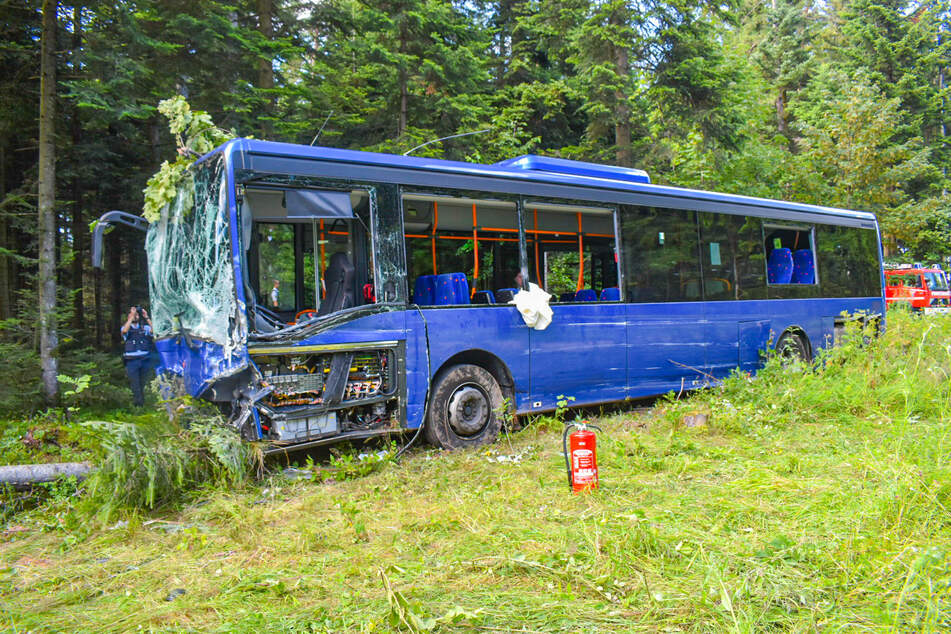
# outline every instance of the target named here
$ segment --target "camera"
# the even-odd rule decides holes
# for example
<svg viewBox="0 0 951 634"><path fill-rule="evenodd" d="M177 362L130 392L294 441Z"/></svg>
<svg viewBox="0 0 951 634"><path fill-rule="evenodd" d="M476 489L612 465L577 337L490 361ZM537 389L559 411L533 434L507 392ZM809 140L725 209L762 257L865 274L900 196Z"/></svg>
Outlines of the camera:
<svg viewBox="0 0 951 634"><path fill-rule="evenodd" d="M146 319L145 312L144 308L141 306L135 306L133 307L136 313L137 317L137 319L144 321Z"/></svg>

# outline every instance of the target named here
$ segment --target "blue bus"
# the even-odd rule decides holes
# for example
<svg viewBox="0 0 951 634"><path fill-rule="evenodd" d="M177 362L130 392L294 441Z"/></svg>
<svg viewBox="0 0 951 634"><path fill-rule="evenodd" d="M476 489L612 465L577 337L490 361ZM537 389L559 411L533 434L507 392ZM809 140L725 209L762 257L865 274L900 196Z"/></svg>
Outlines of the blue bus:
<svg viewBox="0 0 951 634"><path fill-rule="evenodd" d="M643 171L528 155L490 165L236 139L196 161L176 198L146 230L151 312L164 375L175 377L189 394L216 403L244 438L302 447L420 428L431 443L449 449L493 442L506 414L531 414L554 409L562 395L573 396L576 407L622 401L690 388L738 369L754 373L770 345L804 358L832 343L847 314L884 315L881 240L874 214L656 185ZM544 331L528 327L510 299L531 282L551 294L552 321ZM111 222L144 223L111 211L96 230L94 256L101 259L101 229Z"/></svg>

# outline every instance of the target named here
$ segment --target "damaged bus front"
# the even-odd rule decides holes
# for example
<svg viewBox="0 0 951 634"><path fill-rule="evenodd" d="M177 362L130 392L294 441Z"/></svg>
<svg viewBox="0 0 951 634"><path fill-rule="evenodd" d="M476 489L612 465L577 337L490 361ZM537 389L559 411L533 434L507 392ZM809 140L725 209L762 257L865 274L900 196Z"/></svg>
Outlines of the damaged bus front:
<svg viewBox="0 0 951 634"><path fill-rule="evenodd" d="M181 385L189 395L215 402L246 439L271 441L281 445L346 437L366 437L399 429L405 416L401 404L406 400L401 368L404 362L405 330L393 303L395 284L378 288L376 281L387 277L377 269L387 260L402 259L402 250L389 254L384 242L375 258L372 228L381 221L376 213L377 193L373 187L324 180L317 189L283 175L260 174L243 168L241 141L234 141L198 161L189 170L173 201L162 209L161 217L148 226L145 243L149 268L149 288L153 325L164 379ZM103 226L114 220L132 224L114 213L104 216ZM96 253L101 253L101 226L96 233Z"/></svg>

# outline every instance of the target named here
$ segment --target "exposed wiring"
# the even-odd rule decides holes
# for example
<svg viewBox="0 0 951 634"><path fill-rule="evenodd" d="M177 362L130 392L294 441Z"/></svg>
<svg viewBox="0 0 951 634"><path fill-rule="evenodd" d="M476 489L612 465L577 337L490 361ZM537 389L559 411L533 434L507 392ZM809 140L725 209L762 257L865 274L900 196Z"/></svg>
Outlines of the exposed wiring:
<svg viewBox="0 0 951 634"><path fill-rule="evenodd" d="M418 304L412 304L412 307L416 309L423 321L426 346L427 376L427 385L425 395L424 407L422 420L415 434L406 445L403 446L394 456L394 461L399 461L400 457L415 443L422 431L427 419L429 404L429 398L431 383L431 369L430 342L428 330L428 323Z"/></svg>

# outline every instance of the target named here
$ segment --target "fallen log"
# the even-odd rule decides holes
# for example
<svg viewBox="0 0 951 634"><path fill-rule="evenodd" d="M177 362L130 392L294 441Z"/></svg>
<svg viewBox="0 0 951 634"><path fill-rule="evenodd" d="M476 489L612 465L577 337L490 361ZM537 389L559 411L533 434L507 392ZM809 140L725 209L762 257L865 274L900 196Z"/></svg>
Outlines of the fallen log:
<svg viewBox="0 0 951 634"><path fill-rule="evenodd" d="M0 485L7 484L17 487L21 487L46 482L50 482L62 477L68 477L73 476L80 480L84 479L94 468L92 464L87 462L72 462L70 463L55 463L0 466Z"/></svg>

